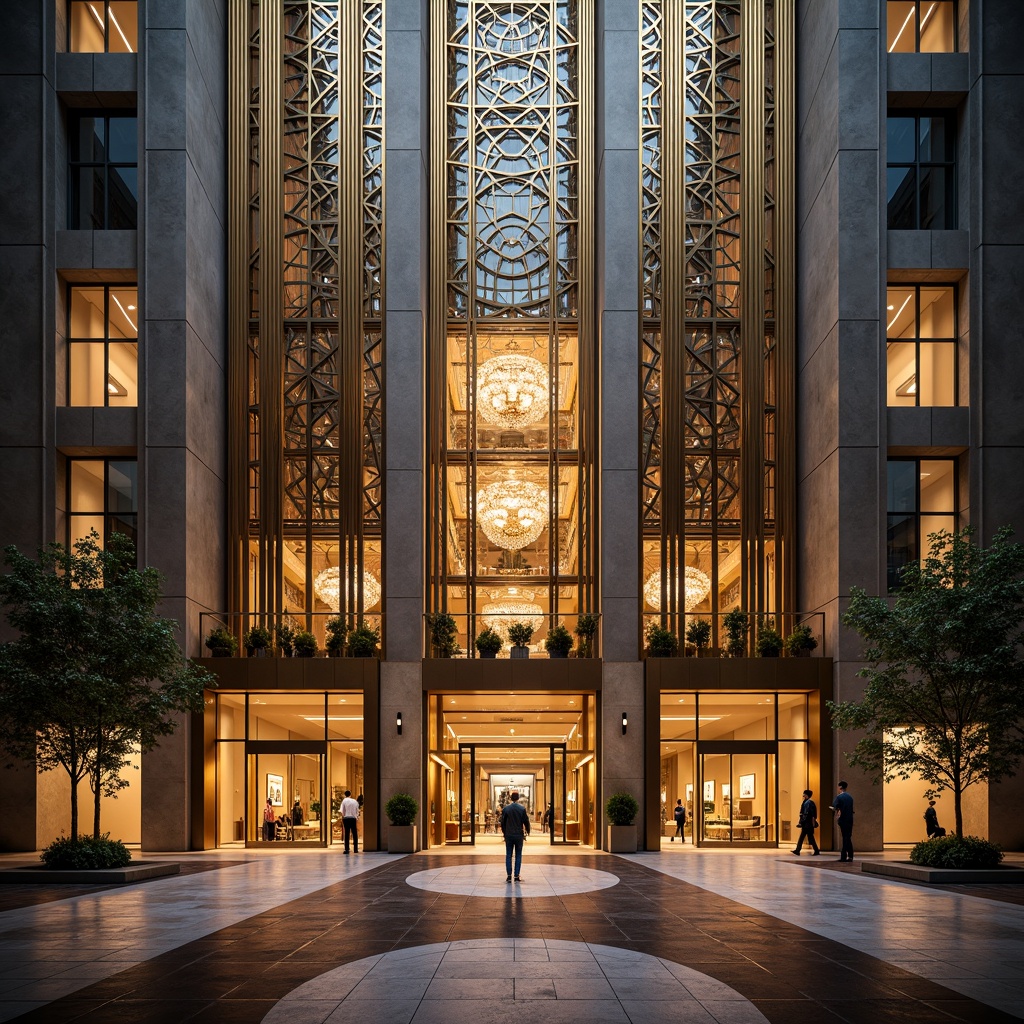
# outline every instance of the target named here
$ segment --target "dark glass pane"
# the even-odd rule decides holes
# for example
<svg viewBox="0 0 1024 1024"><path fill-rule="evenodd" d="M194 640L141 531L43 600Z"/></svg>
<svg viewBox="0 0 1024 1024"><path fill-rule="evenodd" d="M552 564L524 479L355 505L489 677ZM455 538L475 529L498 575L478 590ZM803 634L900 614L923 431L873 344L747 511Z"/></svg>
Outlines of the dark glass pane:
<svg viewBox="0 0 1024 1024"><path fill-rule="evenodd" d="M72 180L73 189L70 224L71 229L88 230L101 229L104 225L104 172L102 167L80 168Z"/></svg>
<svg viewBox="0 0 1024 1024"><path fill-rule="evenodd" d="M71 139L71 159L75 162L102 162L105 156L104 133L104 123L102 118L96 118L88 116L81 116L74 119L72 126Z"/></svg>
<svg viewBox="0 0 1024 1024"><path fill-rule="evenodd" d="M909 563L918 560L916 519L911 516L889 516L887 526L887 584L890 591L899 589L901 570Z"/></svg>
<svg viewBox="0 0 1024 1024"><path fill-rule="evenodd" d="M887 168L887 225L889 229L896 230L913 229L917 227L916 205L916 174L914 168Z"/></svg>
<svg viewBox="0 0 1024 1024"><path fill-rule="evenodd" d="M920 228L924 230L940 230L952 228L956 225L951 201L950 174L945 168L935 167L930 168L922 167L920 174L919 200L920 204Z"/></svg>
<svg viewBox="0 0 1024 1024"><path fill-rule="evenodd" d="M891 164L912 162L916 159L915 144L915 129L916 119L912 117L888 117L887 122L887 162Z"/></svg>
<svg viewBox="0 0 1024 1024"><path fill-rule="evenodd" d="M920 161L951 161L953 157L952 147L953 143L949 122L946 117L929 117L925 116L920 118Z"/></svg>
<svg viewBox="0 0 1024 1024"><path fill-rule="evenodd" d="M120 515L106 517L106 527L108 536L112 533L116 532L127 536L134 541L137 541L137 516L131 515Z"/></svg>
<svg viewBox="0 0 1024 1024"><path fill-rule="evenodd" d="M114 230L134 229L137 225L137 168L111 168L109 174L109 185L110 189L107 228Z"/></svg>
<svg viewBox="0 0 1024 1024"><path fill-rule="evenodd" d="M892 513L917 512L917 493L918 463L913 461L890 461L888 465L887 502L887 512Z"/></svg>
<svg viewBox="0 0 1024 1024"><path fill-rule="evenodd" d="M136 487L137 469L137 462L133 461L109 461L107 471L107 499L108 511L114 513L135 513L137 509L137 491Z"/></svg>
<svg viewBox="0 0 1024 1024"><path fill-rule="evenodd" d="M137 163L137 119L133 117L114 117L109 119L109 161L116 163Z"/></svg>

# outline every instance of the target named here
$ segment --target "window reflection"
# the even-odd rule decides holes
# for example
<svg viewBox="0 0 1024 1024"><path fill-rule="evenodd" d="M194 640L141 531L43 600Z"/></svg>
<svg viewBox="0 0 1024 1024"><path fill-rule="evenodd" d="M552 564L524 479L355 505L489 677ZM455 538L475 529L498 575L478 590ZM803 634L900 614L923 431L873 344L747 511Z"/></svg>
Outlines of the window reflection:
<svg viewBox="0 0 1024 1024"><path fill-rule="evenodd" d="M901 573L907 565L927 555L929 547L928 536L940 530L951 532L956 529L956 461L944 459L895 459L888 462L887 513L887 567L888 587L890 591L899 589Z"/></svg>

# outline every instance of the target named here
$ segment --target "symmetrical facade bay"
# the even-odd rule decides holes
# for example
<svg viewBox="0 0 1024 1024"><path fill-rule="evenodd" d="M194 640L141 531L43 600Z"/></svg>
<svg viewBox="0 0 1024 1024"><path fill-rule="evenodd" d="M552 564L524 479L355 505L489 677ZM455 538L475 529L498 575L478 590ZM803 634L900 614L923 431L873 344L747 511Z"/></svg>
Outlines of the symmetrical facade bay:
<svg viewBox="0 0 1024 1024"><path fill-rule="evenodd" d="M862 848L913 842L923 834L921 779L876 786L844 766L853 737L831 734L825 701L857 697L860 642L838 624L851 585L885 594L934 529L974 524L983 540L1023 511L1015 365L1024 215L1007 126L1021 120L1023 8L1011 0L241 0L159 4L118 0L39 0L4 12L3 111L11 181L0 237L5 377L0 454L11 494L0 510L3 539L23 547L125 531L165 577L165 610L181 622L183 649L217 674L205 710L141 760L127 790L105 806L105 828L150 850L340 842L340 794L360 794L365 847L388 848L387 798L404 791L418 799L420 846L489 844L500 808L516 788L549 842L605 847L603 801L617 791L639 799L638 844L656 851L673 831L676 800L687 809L684 840L704 848L787 845L805 787L825 806L838 777L851 780ZM60 832L60 780L18 771L18 811L0 825L7 848L34 849ZM967 827L1013 847L1024 840L1017 817L999 812L1022 796L1013 780L971 796ZM809 657L772 655L768 626L784 637L805 628L818 642ZM569 658L549 656L543 640L563 627L576 643ZM204 644L217 631L238 641L228 658ZM474 644L486 630L502 639L497 658Z"/></svg>

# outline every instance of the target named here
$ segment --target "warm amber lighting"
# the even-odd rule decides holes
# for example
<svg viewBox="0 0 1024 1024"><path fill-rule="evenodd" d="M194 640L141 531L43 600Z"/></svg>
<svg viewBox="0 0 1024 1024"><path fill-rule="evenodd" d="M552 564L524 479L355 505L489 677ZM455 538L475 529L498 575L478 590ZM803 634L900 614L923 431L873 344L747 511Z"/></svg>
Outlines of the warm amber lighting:
<svg viewBox="0 0 1024 1024"><path fill-rule="evenodd" d="M547 525L548 493L545 489L528 481L518 479L511 473L509 478L483 487L477 494L477 523L488 538L497 546L507 550L518 550L534 542Z"/></svg>
<svg viewBox="0 0 1024 1024"><path fill-rule="evenodd" d="M334 611L338 611L340 607L341 573L339 567L328 567L319 573L314 579L313 588L316 595ZM367 570L364 570L362 591L364 604L364 608L370 608L376 605L381 597L381 585L374 575ZM346 578L349 570L346 566Z"/></svg>
<svg viewBox="0 0 1024 1024"><path fill-rule="evenodd" d="M683 603L685 611L690 611L707 598L711 588L711 581L705 573L695 567L687 565L684 569ZM654 610L661 610L661 597L662 577L660 571L656 570L646 580L643 589L645 600ZM679 581L677 573L674 582L674 592L678 595Z"/></svg>
<svg viewBox="0 0 1024 1024"><path fill-rule="evenodd" d="M549 378L545 367L537 359L519 353L517 344L513 340L508 347L509 351L486 360L477 371L479 413L486 422L510 429L518 429L543 419L548 413Z"/></svg>

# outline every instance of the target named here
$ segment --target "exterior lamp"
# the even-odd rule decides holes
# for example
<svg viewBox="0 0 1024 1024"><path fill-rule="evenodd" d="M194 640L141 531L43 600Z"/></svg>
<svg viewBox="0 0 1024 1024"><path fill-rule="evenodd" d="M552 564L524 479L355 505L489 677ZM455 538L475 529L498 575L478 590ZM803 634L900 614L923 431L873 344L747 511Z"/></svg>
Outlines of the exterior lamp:
<svg viewBox="0 0 1024 1024"><path fill-rule="evenodd" d="M396 714L396 726L398 735L402 735L402 728L403 724L402 717L402 712L398 711Z"/></svg>
<svg viewBox="0 0 1024 1024"><path fill-rule="evenodd" d="M622 729L622 733L624 736L627 732L628 720L628 715L626 711L623 711L621 721Z"/></svg>

